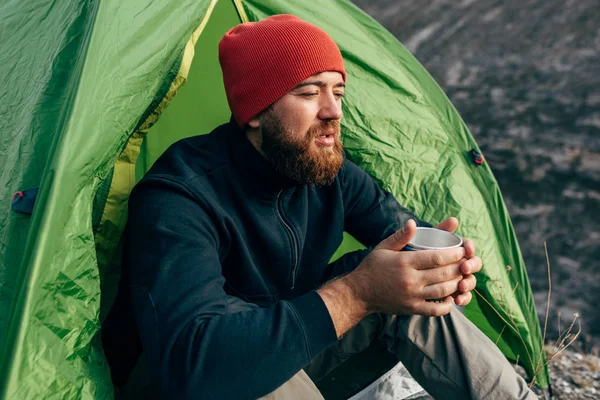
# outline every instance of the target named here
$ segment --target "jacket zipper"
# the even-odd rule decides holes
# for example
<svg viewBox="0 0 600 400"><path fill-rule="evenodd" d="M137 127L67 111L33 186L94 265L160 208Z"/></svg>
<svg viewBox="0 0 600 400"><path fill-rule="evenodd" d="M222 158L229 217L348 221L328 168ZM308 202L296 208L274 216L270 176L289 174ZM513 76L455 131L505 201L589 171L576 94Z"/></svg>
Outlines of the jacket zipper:
<svg viewBox="0 0 600 400"><path fill-rule="evenodd" d="M291 289L294 289L295 286L296 274L298 263L298 257L299 251L298 246L298 242L291 227L285 220L283 217L283 212L280 207L280 199L283 192L284 191L280 191L277 196L277 211L278 215L282 222L286 230L290 236L292 244L293 259L292 268L292 282Z"/></svg>

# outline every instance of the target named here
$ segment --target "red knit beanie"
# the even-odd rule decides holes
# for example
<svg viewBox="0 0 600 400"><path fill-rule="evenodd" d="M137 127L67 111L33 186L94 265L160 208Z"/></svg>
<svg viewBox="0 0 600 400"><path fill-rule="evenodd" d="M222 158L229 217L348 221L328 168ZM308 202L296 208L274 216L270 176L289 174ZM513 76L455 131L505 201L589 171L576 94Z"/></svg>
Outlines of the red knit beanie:
<svg viewBox="0 0 600 400"><path fill-rule="evenodd" d="M307 78L317 73L328 71L337 71L341 73L345 82L346 76L343 61L339 48L325 31L292 15L283 14L270 17L258 22L243 23L234 27L225 34L219 44L219 58L222 70L225 89L229 105L234 117L240 126L244 127L251 119Z"/></svg>

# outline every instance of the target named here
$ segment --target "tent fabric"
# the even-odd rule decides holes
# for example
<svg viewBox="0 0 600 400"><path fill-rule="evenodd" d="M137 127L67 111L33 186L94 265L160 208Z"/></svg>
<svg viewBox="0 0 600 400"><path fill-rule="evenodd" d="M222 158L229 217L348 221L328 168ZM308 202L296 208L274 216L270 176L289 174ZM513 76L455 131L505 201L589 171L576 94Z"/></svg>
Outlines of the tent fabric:
<svg viewBox="0 0 600 400"><path fill-rule="evenodd" d="M127 219L127 202L129 194L135 183L135 165L139 155L144 138L170 103L187 79L195 51L196 43L206 24L217 1L213 0L208 5L202 23L192 34L184 49L181 61L178 65L178 70L173 80L167 80L140 123L133 132L125 148L121 153L113 169L112 178L104 206L98 206L103 212L98 228L94 230L98 260L98 266L101 273L106 271L116 249Z"/></svg>
<svg viewBox="0 0 600 400"><path fill-rule="evenodd" d="M136 1L4 2L0 7L3 40L1 46L4 69L0 75L4 81L2 108L3 122L0 148L7 156L2 173L2 191L8 192L25 187L41 187L31 219L11 213L3 201L2 248L0 315L2 319L0 392L4 398L112 398L112 386L98 337L99 323L100 283L91 223L91 208L95 191L110 174L117 158L137 125L152 106L166 81L172 81L186 44L203 19L211 2L181 1L156 2ZM25 246L17 242L27 236ZM2 192L2 198L11 198Z"/></svg>
<svg viewBox="0 0 600 400"><path fill-rule="evenodd" d="M212 121L229 115L222 97L201 92L184 94L197 66L211 50L202 39L215 17L215 9L230 1L166 0L98 1L73 0L60 2L10 0L0 4L0 81L0 153L3 165L0 178L0 398L113 398L110 377L99 340L101 294L111 283L103 278L113 257L126 217L126 199L139 171L143 172L168 144L179 137L204 131L175 132L184 119ZM466 307L465 314L496 342L510 360L517 360L532 374L538 359L544 364L540 330L522 257L501 193L488 165L474 166L467 152L478 147L450 101L414 57L384 28L347 1L331 0L306 1L235 0L223 21L258 20L276 13L290 13L324 28L340 46L349 78L344 102L343 141L349 157L421 217L434 223L452 214L462 222L458 234L475 239L485 265L478 277L478 290L483 296ZM39 189L32 216L10 210L12 193L35 187ZM177 114L193 96L207 98L219 109L218 116ZM536 382L542 387L548 387L548 368L542 368ZM198 77L197 84L211 80L219 87L220 75ZM349 240L342 251L359 246ZM222 33L233 24L220 27Z"/></svg>

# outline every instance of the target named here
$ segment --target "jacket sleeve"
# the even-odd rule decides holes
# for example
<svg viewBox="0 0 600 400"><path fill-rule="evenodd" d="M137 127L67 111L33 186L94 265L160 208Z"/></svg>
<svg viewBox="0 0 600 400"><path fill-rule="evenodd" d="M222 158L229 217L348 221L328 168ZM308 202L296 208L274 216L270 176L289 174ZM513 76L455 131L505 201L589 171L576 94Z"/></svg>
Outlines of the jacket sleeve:
<svg viewBox="0 0 600 400"><path fill-rule="evenodd" d="M344 224L344 229L367 247L376 245L382 240L403 226L410 219L414 219L418 226L432 226L432 225L416 217L413 212L399 204L392 194L381 189L369 175L349 160L345 159L340 176L343 195L345 219Z"/></svg>
<svg viewBox="0 0 600 400"><path fill-rule="evenodd" d="M214 218L194 195L181 183L155 177L144 181L133 191L129 205L126 256L135 317L143 347L147 355L154 376L161 381L164 398L192 398L214 399L237 398L257 398L274 390L305 366L318 354L336 341L335 329L325 305L319 295L313 291L290 301L281 301L267 308L262 308L227 294L223 288L225 280L221 272L219 253L221 243L216 231Z"/></svg>

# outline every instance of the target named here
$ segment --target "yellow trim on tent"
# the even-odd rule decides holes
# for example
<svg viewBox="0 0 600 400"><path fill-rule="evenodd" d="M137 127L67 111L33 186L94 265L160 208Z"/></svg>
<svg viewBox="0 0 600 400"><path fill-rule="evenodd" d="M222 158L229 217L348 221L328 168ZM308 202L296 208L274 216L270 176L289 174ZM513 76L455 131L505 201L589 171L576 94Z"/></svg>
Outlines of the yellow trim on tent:
<svg viewBox="0 0 600 400"><path fill-rule="evenodd" d="M95 234L97 260L101 278L105 275L125 226L127 218L127 203L129 195L135 184L135 166L143 140L149 130L153 126L187 79L195 53L195 45L210 18L214 8L218 0L212 0L199 27L194 31L186 44L178 73L171 84L166 94L158 105L131 135L124 149L115 163L111 184L101 219Z"/></svg>
<svg viewBox="0 0 600 400"><path fill-rule="evenodd" d="M244 22L249 22L249 18L248 18L244 8L241 0L233 0L234 5L236 9L241 21Z"/></svg>

